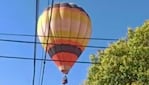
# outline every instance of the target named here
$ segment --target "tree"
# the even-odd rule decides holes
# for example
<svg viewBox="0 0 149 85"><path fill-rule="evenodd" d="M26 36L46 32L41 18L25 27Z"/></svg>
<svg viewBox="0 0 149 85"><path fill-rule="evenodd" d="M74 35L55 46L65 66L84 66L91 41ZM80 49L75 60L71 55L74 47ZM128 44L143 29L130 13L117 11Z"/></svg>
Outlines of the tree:
<svg viewBox="0 0 149 85"><path fill-rule="evenodd" d="M115 42L110 45L109 47L102 51L98 51L98 54L96 55L92 55L91 57L91 61L94 62L98 63L99 64L94 64L89 67L89 70L87 79L85 80L83 85L149 85L149 21L146 21L142 26L138 27L137 26L135 30L130 29L128 30L128 34L127 39L122 39Z"/></svg>

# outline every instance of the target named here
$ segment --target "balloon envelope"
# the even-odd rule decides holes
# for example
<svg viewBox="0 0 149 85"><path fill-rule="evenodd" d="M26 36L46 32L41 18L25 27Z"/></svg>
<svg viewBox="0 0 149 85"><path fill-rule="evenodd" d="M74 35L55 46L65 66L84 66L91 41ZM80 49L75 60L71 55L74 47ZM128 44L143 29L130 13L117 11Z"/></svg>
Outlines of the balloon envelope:
<svg viewBox="0 0 149 85"><path fill-rule="evenodd" d="M67 74L73 65L85 48L85 47L88 43L89 39L88 39L91 35L91 21L88 14L80 7L76 6L78 5L67 3L57 3L59 4L55 4L52 8L50 7L49 7L45 10L44 11L39 18L38 23L38 33L39 39L42 44L42 45L46 51L50 56L53 61L54 59L54 61L59 69L59 70L65 74ZM44 44L47 43L49 44Z"/></svg>

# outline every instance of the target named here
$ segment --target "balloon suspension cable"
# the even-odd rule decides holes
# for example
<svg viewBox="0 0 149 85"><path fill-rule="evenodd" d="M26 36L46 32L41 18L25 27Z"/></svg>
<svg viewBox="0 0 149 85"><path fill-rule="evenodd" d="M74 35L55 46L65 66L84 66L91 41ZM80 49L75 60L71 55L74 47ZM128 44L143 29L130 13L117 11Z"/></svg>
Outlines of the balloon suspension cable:
<svg viewBox="0 0 149 85"><path fill-rule="evenodd" d="M68 82L66 74L65 73L63 80L62 81L62 85L66 85Z"/></svg>

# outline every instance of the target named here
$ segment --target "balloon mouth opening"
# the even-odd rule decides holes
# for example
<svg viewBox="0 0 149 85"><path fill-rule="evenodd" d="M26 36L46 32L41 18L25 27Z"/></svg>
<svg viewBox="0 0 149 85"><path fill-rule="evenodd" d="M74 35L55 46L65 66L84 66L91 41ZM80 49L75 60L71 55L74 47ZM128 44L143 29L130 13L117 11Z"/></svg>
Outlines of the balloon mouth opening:
<svg viewBox="0 0 149 85"><path fill-rule="evenodd" d="M59 66L60 71L65 74L68 74L69 70L70 70L71 66Z"/></svg>
<svg viewBox="0 0 149 85"><path fill-rule="evenodd" d="M62 73L67 74L68 74L69 70L61 70Z"/></svg>

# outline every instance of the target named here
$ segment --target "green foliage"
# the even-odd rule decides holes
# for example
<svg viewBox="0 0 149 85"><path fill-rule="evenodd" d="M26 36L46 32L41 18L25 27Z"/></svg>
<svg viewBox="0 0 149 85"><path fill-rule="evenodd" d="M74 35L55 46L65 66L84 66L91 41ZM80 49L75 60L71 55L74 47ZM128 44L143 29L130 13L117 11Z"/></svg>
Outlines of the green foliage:
<svg viewBox="0 0 149 85"><path fill-rule="evenodd" d="M108 49L107 47L104 51L99 51L97 55L92 55L91 57L91 61L99 63L100 64L94 64L89 68L88 77L84 82L84 84L82 85L149 85L149 21L146 21L142 26L138 27L134 30L130 29L128 31L128 38L125 40L119 40L110 45Z"/></svg>

